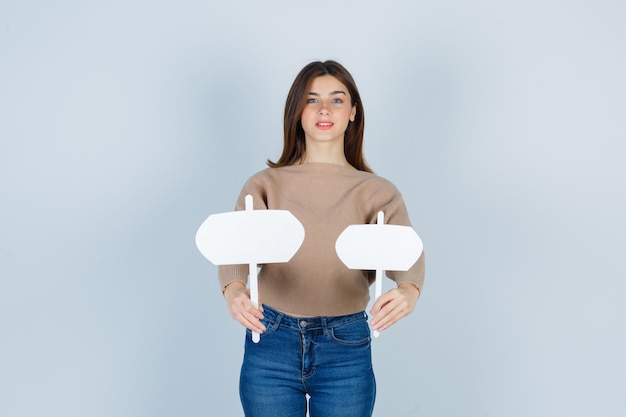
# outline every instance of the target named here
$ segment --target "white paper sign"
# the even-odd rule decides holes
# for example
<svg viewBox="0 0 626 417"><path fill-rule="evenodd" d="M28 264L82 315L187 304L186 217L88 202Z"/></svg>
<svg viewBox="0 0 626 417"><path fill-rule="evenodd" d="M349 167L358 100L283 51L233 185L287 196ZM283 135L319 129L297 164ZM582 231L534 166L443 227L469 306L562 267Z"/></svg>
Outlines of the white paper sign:
<svg viewBox="0 0 626 417"><path fill-rule="evenodd" d="M405 226L384 224L384 212L378 212L377 224L351 225L346 228L337 239L335 247L338 257L349 269L376 270L375 287L375 301L382 295L382 270L389 270L406 271L418 260L423 250L423 243L415 231L409 226ZM378 337L380 332L375 331L373 336Z"/></svg>
<svg viewBox="0 0 626 417"><path fill-rule="evenodd" d="M256 309L259 305L257 271L257 263L275 263L288 262L300 247L304 239L304 229L302 225L288 210L253 210L253 201L252 196L248 194L245 198L245 210L211 215L202 224L196 234L196 244L199 250L208 260L217 265L244 264L249 264L250 299ZM254 331L251 338L256 344L260 341L260 334Z"/></svg>
<svg viewBox="0 0 626 417"><path fill-rule="evenodd" d="M302 225L288 210L245 210L211 215L202 224L196 234L196 244L203 256L216 265L259 263L277 263L289 261L299 248L304 238L304 229Z"/></svg>
<svg viewBox="0 0 626 417"><path fill-rule="evenodd" d="M336 252L343 263L351 269L375 270L377 269L406 271L418 260L423 248L422 241L414 230L410 226L369 224L365 225L349 225L336 241Z"/></svg>

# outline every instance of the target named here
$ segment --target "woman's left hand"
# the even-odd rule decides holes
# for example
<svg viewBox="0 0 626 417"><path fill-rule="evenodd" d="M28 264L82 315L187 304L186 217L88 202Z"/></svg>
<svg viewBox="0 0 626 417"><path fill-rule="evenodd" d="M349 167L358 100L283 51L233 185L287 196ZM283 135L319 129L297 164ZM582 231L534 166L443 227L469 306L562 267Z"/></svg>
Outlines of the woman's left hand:
<svg viewBox="0 0 626 417"><path fill-rule="evenodd" d="M385 330L407 315L412 312L420 295L420 291L414 284L407 282L401 282L397 288L391 290L380 296L373 306L371 312L373 316L371 323L372 329L380 331Z"/></svg>

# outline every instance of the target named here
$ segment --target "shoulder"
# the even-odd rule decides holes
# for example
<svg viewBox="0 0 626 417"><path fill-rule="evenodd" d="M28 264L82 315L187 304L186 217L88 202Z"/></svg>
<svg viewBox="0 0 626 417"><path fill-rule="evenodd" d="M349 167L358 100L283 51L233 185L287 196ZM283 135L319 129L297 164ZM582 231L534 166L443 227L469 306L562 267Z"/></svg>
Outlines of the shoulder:
<svg viewBox="0 0 626 417"><path fill-rule="evenodd" d="M365 185L374 189L378 192L381 192L395 194L400 194L396 186L389 180L383 177L379 176L375 174L362 171L358 171L361 175L362 180Z"/></svg>
<svg viewBox="0 0 626 417"><path fill-rule="evenodd" d="M248 185L257 184L261 184L271 180L271 179L275 177L275 170L278 168L266 168L262 170L255 173L248 178L245 184Z"/></svg>
<svg viewBox="0 0 626 417"><path fill-rule="evenodd" d="M266 168L257 172L248 178L243 187L244 192L246 191L250 192L254 191L265 192L275 188L279 188L289 181L290 177L285 166L278 168Z"/></svg>
<svg viewBox="0 0 626 417"><path fill-rule="evenodd" d="M305 187L313 183L324 183L337 188L354 189L365 191L373 196L378 196L386 199L396 197L401 194L393 183L385 178L369 172L328 164L318 164L303 164L274 168L266 168L252 175L246 182L244 188L270 188L276 186L281 187L288 184L293 186L297 185Z"/></svg>
<svg viewBox="0 0 626 417"><path fill-rule="evenodd" d="M246 182L246 184L265 184L277 181L279 181L283 178L288 174L286 167L279 168L266 168L259 171L250 176Z"/></svg>
<svg viewBox="0 0 626 417"><path fill-rule="evenodd" d="M272 170L272 168L266 168L262 170L257 172L250 176L246 182L248 182L261 181L270 176L270 170Z"/></svg>

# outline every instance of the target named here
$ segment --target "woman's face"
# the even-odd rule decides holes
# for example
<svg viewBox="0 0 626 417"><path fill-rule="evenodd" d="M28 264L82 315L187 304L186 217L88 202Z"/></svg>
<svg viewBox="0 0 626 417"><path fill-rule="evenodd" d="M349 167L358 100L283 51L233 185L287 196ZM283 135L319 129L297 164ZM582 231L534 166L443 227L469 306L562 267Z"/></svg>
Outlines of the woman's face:
<svg viewBox="0 0 626 417"><path fill-rule="evenodd" d="M352 107L350 94L346 86L333 76L325 75L313 79L306 97L307 101L301 116L301 122L305 135L306 142L314 141L329 142L339 141L343 142L345 131L350 121L354 121L356 113L356 105Z"/></svg>

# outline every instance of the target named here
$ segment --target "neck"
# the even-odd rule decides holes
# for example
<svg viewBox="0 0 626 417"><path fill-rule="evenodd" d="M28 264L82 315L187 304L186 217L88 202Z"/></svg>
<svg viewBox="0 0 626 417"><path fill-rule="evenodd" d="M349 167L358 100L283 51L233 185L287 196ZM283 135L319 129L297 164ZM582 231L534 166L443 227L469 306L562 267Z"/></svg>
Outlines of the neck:
<svg viewBox="0 0 626 417"><path fill-rule="evenodd" d="M305 154L303 159L303 163L327 163L334 164L346 167L350 167L350 165L345 157L344 151L343 142L337 142L333 143L331 142L325 143L313 142L312 143L307 142Z"/></svg>

